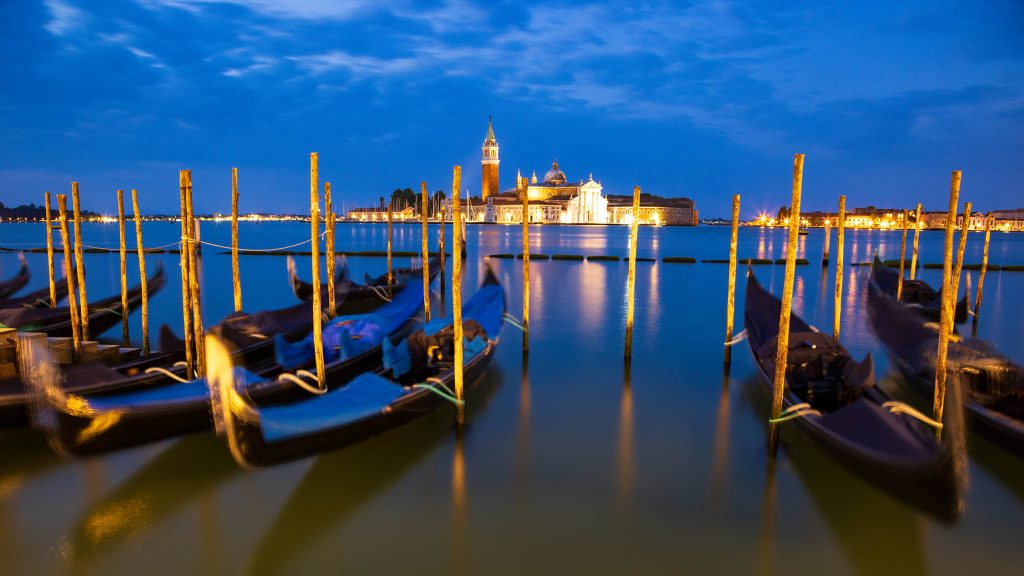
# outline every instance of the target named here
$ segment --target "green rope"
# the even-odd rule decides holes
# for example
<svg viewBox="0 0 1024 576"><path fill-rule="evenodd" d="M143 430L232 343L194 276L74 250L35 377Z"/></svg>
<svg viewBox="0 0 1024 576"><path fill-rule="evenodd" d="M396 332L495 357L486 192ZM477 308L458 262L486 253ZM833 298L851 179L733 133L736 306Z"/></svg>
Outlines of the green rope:
<svg viewBox="0 0 1024 576"><path fill-rule="evenodd" d="M509 324L517 328L521 331L525 332L525 327L511 314L506 311L503 315L503 320Z"/></svg>
<svg viewBox="0 0 1024 576"><path fill-rule="evenodd" d="M447 400L457 406L464 406L464 401L458 399L446 389L442 390L429 383L417 383L412 386L413 388L420 389L425 389L430 391ZM443 384L440 386L444 387Z"/></svg>

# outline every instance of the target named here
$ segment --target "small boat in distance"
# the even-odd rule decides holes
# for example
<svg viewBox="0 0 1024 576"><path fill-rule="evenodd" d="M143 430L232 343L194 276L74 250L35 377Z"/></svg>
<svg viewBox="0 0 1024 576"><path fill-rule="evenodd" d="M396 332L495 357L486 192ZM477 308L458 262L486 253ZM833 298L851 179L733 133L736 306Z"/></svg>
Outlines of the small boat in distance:
<svg viewBox="0 0 1024 576"><path fill-rule="evenodd" d="M940 321L942 296L941 291L936 291L925 282L919 279L910 280L905 278L903 282L902 292L900 300L904 307L913 311L928 319L936 322ZM895 299L898 288L899 272L885 265L875 254L871 275L880 290ZM968 297L966 293L957 303L954 316L954 323L962 323L966 321L968 314Z"/></svg>
<svg viewBox="0 0 1024 576"><path fill-rule="evenodd" d="M336 293L346 292L346 301L351 310L361 310L360 306L372 307L386 299L389 287L386 273L375 278L365 275L365 284L359 284L351 280L346 265L342 259L343 264L337 267L337 272L334 280ZM313 284L299 278L296 269L295 262L292 256L288 256L287 263L290 283L297 298L302 301L312 300ZM422 277L422 267L405 267L392 269L392 283L390 287L391 291L397 291L410 282L419 281ZM436 278L440 271L440 259L435 256L429 260L430 283ZM329 287L325 282L321 287L321 295L325 302Z"/></svg>
<svg viewBox="0 0 1024 576"><path fill-rule="evenodd" d="M31 274L25 258L23 254L19 252L20 267L18 273L13 277L7 280L0 281L0 299L8 298L26 285L31 278Z"/></svg>

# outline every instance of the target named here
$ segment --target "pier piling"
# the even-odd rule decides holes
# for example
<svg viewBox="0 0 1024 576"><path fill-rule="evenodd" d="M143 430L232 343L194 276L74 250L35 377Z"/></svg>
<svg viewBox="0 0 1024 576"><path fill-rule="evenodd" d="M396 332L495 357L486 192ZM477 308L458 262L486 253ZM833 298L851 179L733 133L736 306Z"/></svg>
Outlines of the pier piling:
<svg viewBox="0 0 1024 576"><path fill-rule="evenodd" d="M732 216L728 278L725 347L725 364L729 364L731 360L731 341L733 337L736 276L739 220L740 210L740 194L735 194L732 200ZM827 243L825 259L827 261Z"/></svg>
<svg viewBox="0 0 1024 576"><path fill-rule="evenodd" d="M771 416L773 420L778 418L782 409L788 354L790 322L794 285L795 267L799 236L800 210L804 154L796 154L794 158L792 193L785 275L779 322L778 340L776 352ZM843 213L845 206L845 197L840 196L839 242L838 242L840 265L842 256L842 235ZM778 441L778 425L773 422L769 429L769 445L773 454Z"/></svg>
<svg viewBox="0 0 1024 576"><path fill-rule="evenodd" d="M424 208L421 215L422 255L423 296L424 300L424 320L430 322L430 309L429 292L430 278L429 271L428 230L427 216ZM428 194L425 181L421 181L421 191L422 201L425 209ZM390 256L390 225L389 223L388 273L390 278L391 271ZM458 200L458 194L452 196ZM457 176L462 175L457 172ZM390 205L389 207L389 217L390 215Z"/></svg>
<svg viewBox="0 0 1024 576"><path fill-rule="evenodd" d="M333 210L331 186L331 182L325 182L325 192L326 264L326 271L328 295L328 318L334 318L336 314L335 263L335 219Z"/></svg>
<svg viewBox="0 0 1024 576"><path fill-rule="evenodd" d="M144 357L150 355L150 345L148 325L148 291L146 270L144 254L142 226L142 221L137 196L137 192L134 188L132 191L132 199L134 219L136 231L137 251L140 275L141 301L142 345L142 354Z"/></svg>
<svg viewBox="0 0 1024 576"><path fill-rule="evenodd" d="M82 240L79 189L79 182L72 182L72 191L73 213L75 226L74 241L75 262L77 270L77 281L79 293L79 299L81 330L81 337L83 341L89 340L89 317L85 278L85 272Z"/></svg>
<svg viewBox="0 0 1024 576"><path fill-rule="evenodd" d="M389 291L394 282L393 271L393 263L392 259L393 247L393 212L391 204L389 202L387 210L387 242L386 246L387 250L387 282L389 287Z"/></svg>
<svg viewBox="0 0 1024 576"><path fill-rule="evenodd" d="M982 301L983 291L983 284L987 270L989 251L989 245L991 233L991 227L994 217L991 212L986 216L985 223L985 234L983 252L983 256L979 276L976 299L975 297L973 324L975 332L977 325Z"/></svg>
<svg viewBox="0 0 1024 576"><path fill-rule="evenodd" d="M517 183L517 187L520 188L522 197L523 227L523 317L523 339L522 343L524 355L529 353L529 318L530 284L529 253L529 213L528 182L525 178L521 178Z"/></svg>
<svg viewBox="0 0 1024 576"><path fill-rule="evenodd" d="M916 273L918 254L919 239L921 228L922 203L918 203L916 208L915 217L915 228L913 240L913 244L911 264L909 277L910 281L915 279Z"/></svg>
<svg viewBox="0 0 1024 576"><path fill-rule="evenodd" d="M50 308L56 308L57 302L56 295L55 270L53 240L53 224L51 214L51 201L50 192L45 192L45 222L47 233L46 244L47 254ZM66 273L70 273L66 260L64 264Z"/></svg>
<svg viewBox="0 0 1024 576"><path fill-rule="evenodd" d="M941 316L936 359L935 382L933 404L933 418L941 423L943 415L947 376L946 365L949 342L953 327L954 304L957 298L951 289L953 277L953 239L956 221L956 217L962 172L957 170L952 172L950 198L945 227ZM936 433L941 436L941 430Z"/></svg>
<svg viewBox="0 0 1024 576"><path fill-rule="evenodd" d="M235 313L243 310L242 293L240 281L238 239L238 204L239 200L238 185L238 169L233 167L232 170L232 194L231 198L232 206L232 242L231 246L234 307Z"/></svg>
<svg viewBox="0 0 1024 576"><path fill-rule="evenodd" d="M68 263L72 261L70 236L68 226L66 195L58 193L57 197L61 236L66 273L65 275L68 287L68 303L72 328L74 357L77 360L82 358L82 337L80 317L80 313L76 300L75 276L70 269Z"/></svg>
<svg viewBox="0 0 1024 576"><path fill-rule="evenodd" d="M457 413L457 421L462 423L464 414L461 403L463 399L464 386L463 377L463 334L461 302L462 272L462 259L454 256L453 263L452 296L454 343L454 378L455 394L459 402ZM454 246L460 246L462 241L461 212L459 197L459 190L461 186L461 166L457 165L453 169L453 208L452 212L453 228L453 242Z"/></svg>
<svg viewBox="0 0 1024 576"><path fill-rule="evenodd" d="M439 233L439 251L440 273L440 292L443 298L445 291L445 267L446 261L445 252L445 239L446 213L444 207L440 206Z"/></svg>
<svg viewBox="0 0 1024 576"><path fill-rule="evenodd" d="M631 229L629 263L627 281L627 312L624 357L627 361L631 361L635 300L635 287L637 240L638 235L640 198L640 187L635 185L633 193L633 203Z"/></svg>
<svg viewBox="0 0 1024 576"><path fill-rule="evenodd" d="M839 341L841 324L843 280L844 250L845 216L846 196L841 195L839 199L839 210L837 220L837 241L836 276L834 306L834 329L833 336L834 340ZM802 155L801 157L801 180L802 178ZM794 190L796 185L794 182Z"/></svg>
<svg viewBox="0 0 1024 576"><path fill-rule="evenodd" d="M186 378L192 378L196 370L194 353L195 347L193 336L190 289L190 276L188 218L186 188L187 170L179 170L179 178L181 225L180 263L181 271L182 295L183 327L186 369Z"/></svg>
<svg viewBox="0 0 1024 576"><path fill-rule="evenodd" d="M193 317L193 340L195 348L195 372L198 377L205 374L206 367L205 356L205 342L203 324L201 313L201 304L199 280L199 257L200 251L199 240L198 221L195 216L192 189L191 170L186 170L186 189L188 232L188 240L187 245L189 256L190 305Z"/></svg>
<svg viewBox="0 0 1024 576"><path fill-rule="evenodd" d="M313 338L316 372L319 387L324 390L326 386L325 373L325 365L322 335L322 307L319 252L319 194L318 171L318 152L310 153L310 204L311 226L311 249L313 296L312 303L313 325ZM333 283L333 277L329 281Z"/></svg>
<svg viewBox="0 0 1024 576"><path fill-rule="evenodd" d="M124 191L119 189L117 193L119 237L120 278L121 282L121 305L122 337L123 347L130 347L128 295L127 274L126 245L125 219L124 204ZM143 277L142 282L146 281Z"/></svg>
<svg viewBox="0 0 1024 576"><path fill-rule="evenodd" d="M831 219L826 214L825 223L825 233L823 253L822 262L822 266L828 267L829 261L829 257L831 237Z"/></svg>
<svg viewBox="0 0 1024 576"><path fill-rule="evenodd" d="M904 270L906 246L908 227L908 213L905 209L903 212L903 225L899 263L899 274L897 286L897 301L901 300L904 277Z"/></svg>

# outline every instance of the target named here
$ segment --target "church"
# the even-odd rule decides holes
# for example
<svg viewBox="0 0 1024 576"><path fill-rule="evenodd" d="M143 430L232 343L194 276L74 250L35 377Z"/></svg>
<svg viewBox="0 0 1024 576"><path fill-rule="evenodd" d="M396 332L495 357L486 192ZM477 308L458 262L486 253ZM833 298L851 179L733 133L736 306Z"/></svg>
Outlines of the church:
<svg viewBox="0 0 1024 576"><path fill-rule="evenodd" d="M532 223L591 224L618 224L632 222L632 198L620 197L605 197L601 183L590 174L585 181L570 182L555 159L541 181L534 171L528 182L526 192L529 199L528 221ZM485 210L475 212L477 221L493 223L523 223L521 190L516 186L499 192L499 147L494 133L492 121L489 117L488 128L482 147L482 186L481 195ZM642 201L641 224L672 224L695 225L698 219L691 200L680 198L662 202ZM517 174L517 184L521 177Z"/></svg>

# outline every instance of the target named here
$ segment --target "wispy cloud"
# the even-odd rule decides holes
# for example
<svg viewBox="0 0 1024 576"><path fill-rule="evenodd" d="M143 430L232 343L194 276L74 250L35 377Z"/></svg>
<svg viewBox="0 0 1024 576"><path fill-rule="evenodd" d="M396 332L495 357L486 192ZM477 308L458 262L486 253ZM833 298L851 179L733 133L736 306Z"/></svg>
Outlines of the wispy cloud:
<svg viewBox="0 0 1024 576"><path fill-rule="evenodd" d="M49 33L59 37L64 36L73 31L81 25L84 14L79 10L70 4L61 0L45 0L45 5L51 18L45 23L44 27Z"/></svg>

